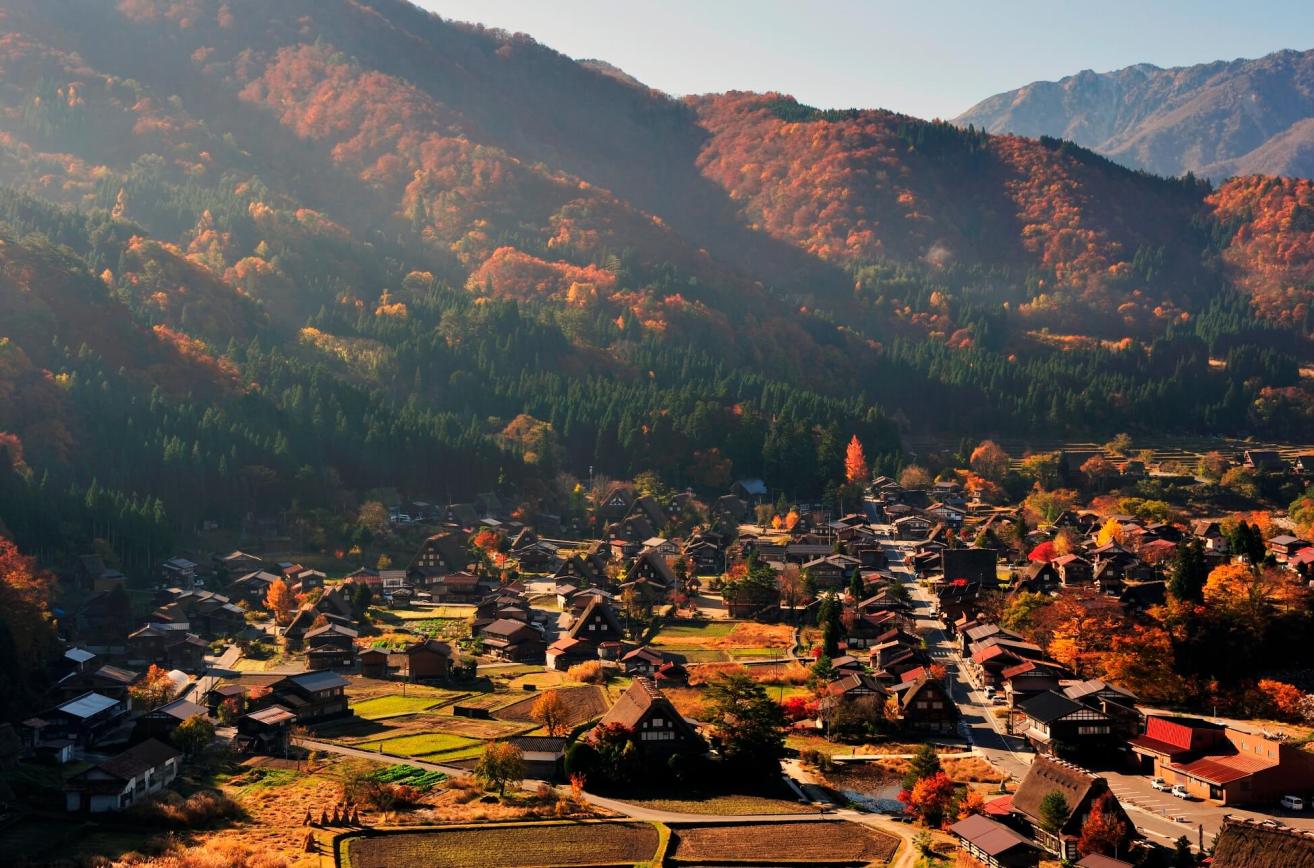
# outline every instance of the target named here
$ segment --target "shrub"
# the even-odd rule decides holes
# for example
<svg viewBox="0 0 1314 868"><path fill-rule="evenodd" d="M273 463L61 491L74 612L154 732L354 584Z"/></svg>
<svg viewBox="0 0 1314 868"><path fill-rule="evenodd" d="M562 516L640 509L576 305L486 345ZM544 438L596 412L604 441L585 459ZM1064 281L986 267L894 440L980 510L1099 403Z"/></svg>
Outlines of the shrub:
<svg viewBox="0 0 1314 868"><path fill-rule="evenodd" d="M569 679L587 684L601 684L606 682L606 673L600 661L587 661L570 667L567 673Z"/></svg>
<svg viewBox="0 0 1314 868"><path fill-rule="evenodd" d="M176 793L168 792L159 799L140 803L129 809L129 813L149 824L157 824L168 828L183 829L204 828L243 818L245 813L239 804L220 792L205 790L193 794L185 799Z"/></svg>

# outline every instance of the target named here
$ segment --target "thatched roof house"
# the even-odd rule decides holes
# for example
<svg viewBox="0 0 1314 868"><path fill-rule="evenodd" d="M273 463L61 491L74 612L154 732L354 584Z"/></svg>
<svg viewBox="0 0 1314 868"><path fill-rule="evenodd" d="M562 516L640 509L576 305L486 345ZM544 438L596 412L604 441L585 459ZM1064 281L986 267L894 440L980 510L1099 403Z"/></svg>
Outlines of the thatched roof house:
<svg viewBox="0 0 1314 868"><path fill-rule="evenodd" d="M1215 841L1212 865L1216 868L1254 868L1258 866L1282 866L1286 868L1314 868L1314 833L1283 827L1265 825L1261 823L1228 816Z"/></svg>

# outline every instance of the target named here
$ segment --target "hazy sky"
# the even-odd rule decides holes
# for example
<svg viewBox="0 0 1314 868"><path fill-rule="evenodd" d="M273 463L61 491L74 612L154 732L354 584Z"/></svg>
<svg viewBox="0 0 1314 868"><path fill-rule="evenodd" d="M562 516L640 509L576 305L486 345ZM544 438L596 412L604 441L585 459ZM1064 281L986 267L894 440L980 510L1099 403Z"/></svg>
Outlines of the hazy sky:
<svg viewBox="0 0 1314 868"><path fill-rule="evenodd" d="M819 107L884 107L924 117L953 117L983 98L1039 79L1055 79L1088 68L1103 72L1140 62L1168 66L1263 55L1280 48L1314 48L1314 2L1290 0L1191 0L1043 0L904 0L900 3L851 0L663 0L418 0L444 17L528 33L540 42L573 57L596 57L612 63L650 85L676 95L729 90L779 90Z"/></svg>

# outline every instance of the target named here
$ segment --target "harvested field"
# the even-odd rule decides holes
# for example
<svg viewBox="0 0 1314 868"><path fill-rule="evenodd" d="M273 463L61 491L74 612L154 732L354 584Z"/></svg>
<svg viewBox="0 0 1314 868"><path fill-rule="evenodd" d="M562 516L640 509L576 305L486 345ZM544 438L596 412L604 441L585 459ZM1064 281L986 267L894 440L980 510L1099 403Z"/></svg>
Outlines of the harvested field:
<svg viewBox="0 0 1314 868"><path fill-rule="evenodd" d="M595 685L557 688L554 690L564 702L568 712L566 722L567 727L573 727L605 713L610 705L601 688ZM529 722L533 721L531 711L540 694L532 694L520 701L504 707L493 714L498 720Z"/></svg>
<svg viewBox="0 0 1314 868"><path fill-rule="evenodd" d="M684 863L703 861L737 860L766 865L782 861L867 863L891 860L898 847L900 838L864 826L847 822L803 822L773 824L692 826L673 828L671 846L674 859Z"/></svg>
<svg viewBox="0 0 1314 868"><path fill-rule="evenodd" d="M820 813L819 808L792 800L752 794L716 794L698 798L674 798L626 799L626 803L653 810L685 814L750 816L755 815L812 814Z"/></svg>
<svg viewBox="0 0 1314 868"><path fill-rule="evenodd" d="M508 868L612 864L632 864L650 860L656 854L659 838L657 829L650 824L638 822L615 823L541 823L498 827L443 829L348 839L346 846L352 868Z"/></svg>

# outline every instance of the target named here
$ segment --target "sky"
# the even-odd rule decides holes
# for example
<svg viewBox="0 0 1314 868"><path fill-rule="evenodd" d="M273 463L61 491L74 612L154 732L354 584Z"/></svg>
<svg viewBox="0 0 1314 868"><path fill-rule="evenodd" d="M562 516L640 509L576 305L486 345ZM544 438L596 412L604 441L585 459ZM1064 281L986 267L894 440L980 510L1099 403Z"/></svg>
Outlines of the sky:
<svg viewBox="0 0 1314 868"><path fill-rule="evenodd" d="M951 118L988 96L1039 80L1052 80L1086 69L1106 71L1146 61L1164 67L1259 56L1283 48L1314 48L1314 3L1289 0L1193 0L1082 0L905 0L898 2L847 0L523 0L417 0L441 16L524 33L571 57L605 59L651 86L675 95L733 90L782 91L819 108L880 107L928 118Z"/></svg>

